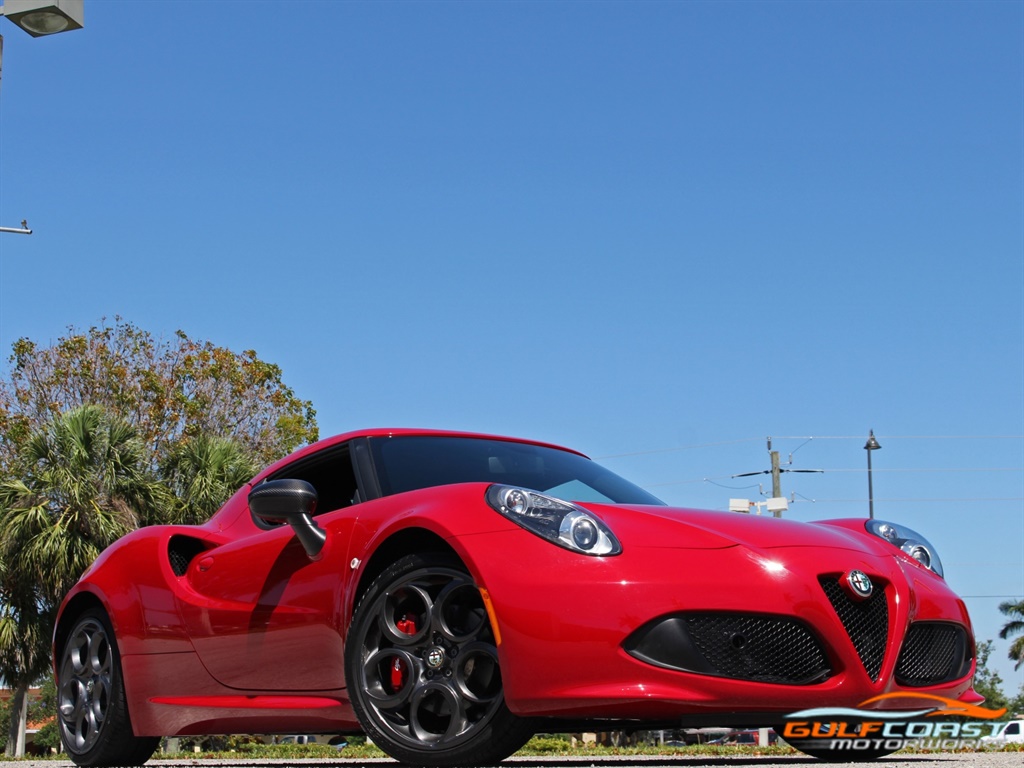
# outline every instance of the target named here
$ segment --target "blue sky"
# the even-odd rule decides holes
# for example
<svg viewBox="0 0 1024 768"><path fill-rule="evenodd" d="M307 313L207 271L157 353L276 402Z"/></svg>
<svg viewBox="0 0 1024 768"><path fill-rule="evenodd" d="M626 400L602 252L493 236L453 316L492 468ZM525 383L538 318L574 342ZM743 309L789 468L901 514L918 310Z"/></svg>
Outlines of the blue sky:
<svg viewBox="0 0 1024 768"><path fill-rule="evenodd" d="M782 476L792 519L867 515L866 435L873 428L883 448L873 455L876 516L906 523L939 546L951 585L967 598L980 640L994 638L1003 621L996 604L1024 594L1024 3L540 2L149 2L86 0L86 29L34 40L6 21L0 121L0 226L28 219L33 236L0 235L0 350L24 335L42 343L117 314L160 336L177 330L279 363L295 393L314 402L323 436L364 426L430 426L533 437L577 447L674 504L725 509L730 497L759 498L758 481L730 476L768 468L767 435L791 467L827 472ZM998 667L1010 692L1024 683L998 642Z"/></svg>

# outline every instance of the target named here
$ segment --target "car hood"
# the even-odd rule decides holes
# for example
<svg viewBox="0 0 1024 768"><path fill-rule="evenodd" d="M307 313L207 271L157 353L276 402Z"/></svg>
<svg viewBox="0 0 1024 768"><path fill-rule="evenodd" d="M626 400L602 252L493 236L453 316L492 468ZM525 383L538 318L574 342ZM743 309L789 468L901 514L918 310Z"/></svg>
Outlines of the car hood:
<svg viewBox="0 0 1024 768"><path fill-rule="evenodd" d="M792 547L836 548L878 554L876 543L867 533L820 523L809 523L730 512L722 512L655 506L610 505L591 503L582 503L610 526L623 545L663 548L708 549L741 546L757 549Z"/></svg>

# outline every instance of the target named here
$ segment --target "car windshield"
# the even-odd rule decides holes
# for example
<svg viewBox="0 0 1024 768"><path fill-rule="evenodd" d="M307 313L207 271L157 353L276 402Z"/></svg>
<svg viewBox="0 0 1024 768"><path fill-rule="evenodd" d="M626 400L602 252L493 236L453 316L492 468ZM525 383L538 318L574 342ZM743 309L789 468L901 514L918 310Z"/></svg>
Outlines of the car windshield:
<svg viewBox="0 0 1024 768"><path fill-rule="evenodd" d="M489 482L523 487L569 501L663 505L657 498L592 461L575 453L546 447L499 440L444 436L395 436L370 439L382 493L388 495L435 486L468 482Z"/></svg>

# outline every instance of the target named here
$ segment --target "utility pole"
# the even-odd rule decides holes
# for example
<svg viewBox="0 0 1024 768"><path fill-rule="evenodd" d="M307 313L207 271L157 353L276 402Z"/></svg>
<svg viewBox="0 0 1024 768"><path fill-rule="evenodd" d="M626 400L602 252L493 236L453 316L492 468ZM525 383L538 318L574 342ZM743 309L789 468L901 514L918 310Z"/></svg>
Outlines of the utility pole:
<svg viewBox="0 0 1024 768"><path fill-rule="evenodd" d="M772 498L782 498L781 483L781 474L780 457L778 451L771 450L771 438L768 438L768 447L771 461L772 493ZM780 512L775 514L776 517L781 516Z"/></svg>
<svg viewBox="0 0 1024 768"><path fill-rule="evenodd" d="M732 475L733 478L746 477L763 474L770 474L772 479L772 495L765 505L775 518L782 518L782 512L788 510L788 503L782 494L781 485L781 472L821 473L823 470L782 469L779 452L772 449L772 438L767 437L767 446L770 457L771 466L769 470ZM761 503L754 504L742 499L730 499L730 510L746 512L754 506L761 507ZM788 463L792 465L792 453Z"/></svg>

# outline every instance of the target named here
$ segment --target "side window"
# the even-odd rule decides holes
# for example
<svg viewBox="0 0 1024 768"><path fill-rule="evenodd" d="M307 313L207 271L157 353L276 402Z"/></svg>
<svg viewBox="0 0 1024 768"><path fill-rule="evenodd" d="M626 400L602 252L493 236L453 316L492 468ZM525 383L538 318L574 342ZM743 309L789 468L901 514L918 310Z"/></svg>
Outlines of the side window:
<svg viewBox="0 0 1024 768"><path fill-rule="evenodd" d="M303 480L311 484L317 492L316 516L350 506L362 500L359 493L352 461L349 445L345 444L325 451L286 468L270 479L290 478Z"/></svg>

